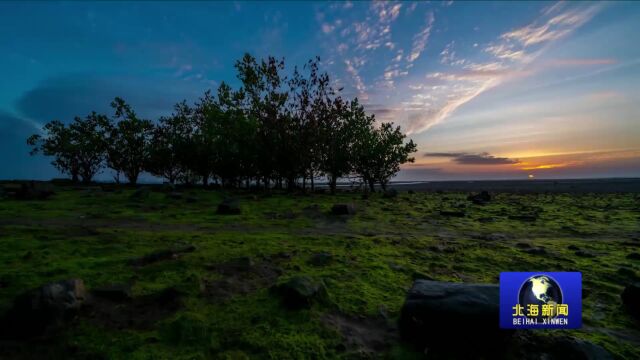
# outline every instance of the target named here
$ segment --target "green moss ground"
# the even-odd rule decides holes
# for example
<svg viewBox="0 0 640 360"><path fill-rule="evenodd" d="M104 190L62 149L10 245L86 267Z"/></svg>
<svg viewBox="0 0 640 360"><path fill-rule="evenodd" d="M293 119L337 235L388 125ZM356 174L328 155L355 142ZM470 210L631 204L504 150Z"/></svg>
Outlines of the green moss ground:
<svg viewBox="0 0 640 360"><path fill-rule="evenodd" d="M275 359L352 358L358 355L340 350L341 334L323 324L323 315L338 312L346 315L376 317L383 311L395 320L414 278L424 276L444 281L497 283L500 271L582 271L587 296L583 304L584 328L570 334L593 341L620 358L640 358L640 336L637 327L622 309L619 296L624 285L640 274L640 263L625 256L640 249L640 206L634 194L587 195L498 194L488 206L472 205L462 193L402 193L394 200L375 195L364 201L358 193L342 193L335 195L236 194L243 211L241 215L223 216L214 214L216 206L227 193L215 191L188 190L198 201L173 200L156 191L143 201L130 201L131 190L113 193L65 189L46 201L0 201L0 278L6 286L0 290L0 311L5 312L16 294L47 282L70 278L82 278L89 289L111 283L133 283L134 296L148 294L172 286L185 293L184 308L145 331L108 329L85 318L77 322L56 343L25 347L24 356L73 357L101 355L115 359L271 358ZM324 280L329 298L307 310L285 310L267 287L220 303L201 295L201 283L221 277L209 266L246 255L259 260L285 251L293 256L282 264L281 281L300 274ZM130 259L183 244L194 244L198 250L175 259L136 268L126 263ZM327 215L332 203L355 202L359 212L354 216L340 219ZM324 267L313 267L307 262L314 253L324 251L332 253L335 261ZM410 358L418 355L398 342L382 358ZM538 213L538 220L532 223L508 219L508 215L520 215ZM466 210L465 218L449 218L439 215L440 210ZM518 243L546 249L547 255L527 254ZM567 246L574 245L596 257L580 257ZM484 236L498 233L502 238L487 241ZM631 270L621 275L622 266Z"/></svg>

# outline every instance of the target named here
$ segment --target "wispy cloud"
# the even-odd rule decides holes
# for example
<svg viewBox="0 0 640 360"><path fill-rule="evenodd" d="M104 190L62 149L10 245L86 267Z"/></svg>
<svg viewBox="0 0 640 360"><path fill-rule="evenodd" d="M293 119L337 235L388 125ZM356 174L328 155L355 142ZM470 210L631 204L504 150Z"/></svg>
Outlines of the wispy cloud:
<svg viewBox="0 0 640 360"><path fill-rule="evenodd" d="M406 58L407 61L411 63L412 62L419 58L420 54L422 53L426 46L432 29L435 18L434 17L433 12L427 12L426 23L423 29L415 35L414 34L412 50Z"/></svg>
<svg viewBox="0 0 640 360"><path fill-rule="evenodd" d="M495 41L481 48L483 53L491 55L492 59L482 63L475 63L462 59L455 61L455 55L452 44L446 46L441 53L441 64L457 65L454 70L447 72L435 72L426 75L426 83L419 89L415 83L410 89L430 94L433 100L417 111L415 105L410 109L405 109L403 125L410 134L424 131L447 118L460 107L488 90L510 81L529 75L533 72L530 65L543 53L549 44L565 37L587 22L602 8L602 4L577 5L565 10L566 5L562 4L544 9L540 17L532 23L499 35ZM427 36L416 38L412 52L406 60L415 59L425 47L418 39L427 39L433 22L431 16L428 26L420 33ZM557 62L555 66L568 65L584 65L600 63L608 63L609 59L605 60L578 61L578 59L568 59Z"/></svg>
<svg viewBox="0 0 640 360"><path fill-rule="evenodd" d="M517 159L513 159L505 157L497 157L485 152L476 154L463 152L441 152L439 153L426 153L424 157L434 157L451 158L455 162L462 165L510 165L517 164L521 161Z"/></svg>

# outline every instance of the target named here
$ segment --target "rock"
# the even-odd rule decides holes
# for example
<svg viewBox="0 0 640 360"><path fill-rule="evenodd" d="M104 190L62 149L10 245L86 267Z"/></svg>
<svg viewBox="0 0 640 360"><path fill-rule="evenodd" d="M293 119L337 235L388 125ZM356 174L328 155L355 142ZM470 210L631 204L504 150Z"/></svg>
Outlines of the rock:
<svg viewBox="0 0 640 360"><path fill-rule="evenodd" d="M520 243L516 243L516 247L520 248L521 249L527 249L531 248L531 245L529 243L519 242Z"/></svg>
<svg viewBox="0 0 640 360"><path fill-rule="evenodd" d="M171 193L176 191L176 185L168 182L163 182L161 189L161 191L167 193Z"/></svg>
<svg viewBox="0 0 640 360"><path fill-rule="evenodd" d="M127 284L110 284L105 286L96 288L91 291L91 294L98 297L114 301L127 301L132 299L132 293L131 286Z"/></svg>
<svg viewBox="0 0 640 360"><path fill-rule="evenodd" d="M150 189L147 187L143 187L136 189L130 196L131 201L132 200L144 200L148 198L150 193Z"/></svg>
<svg viewBox="0 0 640 360"><path fill-rule="evenodd" d="M509 214L508 219L512 220L516 220L526 222L535 222L537 219L537 215L510 215Z"/></svg>
<svg viewBox="0 0 640 360"><path fill-rule="evenodd" d="M226 199L225 199L218 205L217 210L217 214L224 215L236 215L241 214L241 209L237 200L229 198L228 198Z"/></svg>
<svg viewBox="0 0 640 360"><path fill-rule="evenodd" d="M422 349L426 347L447 347L460 348L460 339L464 339L465 347L472 346L476 349L488 346L496 346L509 332L499 329L499 286L492 284L473 284L442 282L425 280L416 280L408 293L399 318L399 328L401 336L406 340Z"/></svg>
<svg viewBox="0 0 640 360"><path fill-rule="evenodd" d="M396 198L398 195L398 191L395 189L390 189L383 192L383 198Z"/></svg>
<svg viewBox="0 0 640 360"><path fill-rule="evenodd" d="M29 181L20 185L20 188L14 191L10 188L7 192L11 195L13 192L14 197L19 200L44 200L48 199L52 195L56 193L52 184L43 182ZM5 190L7 190L7 186L5 186Z"/></svg>
<svg viewBox="0 0 640 360"><path fill-rule="evenodd" d="M157 262L159 261L172 259L177 258L180 254L187 253L195 251L196 247L192 245L188 245L183 247L174 249L163 250L148 254L142 257L130 260L128 264L135 266L142 266Z"/></svg>
<svg viewBox="0 0 640 360"><path fill-rule="evenodd" d="M640 260L640 253L631 253L627 255L626 258L632 260Z"/></svg>
<svg viewBox="0 0 640 360"><path fill-rule="evenodd" d="M540 247L536 248L531 248L523 250L525 252L529 254L536 255L546 255L547 253L545 249Z"/></svg>
<svg viewBox="0 0 640 360"><path fill-rule="evenodd" d="M577 251L581 249L578 246L574 245L570 245L566 248L569 250Z"/></svg>
<svg viewBox="0 0 640 360"><path fill-rule="evenodd" d="M545 350L553 356L552 359L565 359L604 360L613 359L613 356L603 348L588 341L566 336L562 336L551 341L551 344Z"/></svg>
<svg viewBox="0 0 640 360"><path fill-rule="evenodd" d="M294 309L309 307L314 300L323 298L326 294L326 289L324 283L321 281L317 281L305 276L298 276L292 278L286 282L276 286L272 289L280 296L283 303L287 308Z"/></svg>
<svg viewBox="0 0 640 360"><path fill-rule="evenodd" d="M488 241L505 241L510 239L511 238L507 235L502 233L493 233L489 234L481 236L481 239Z"/></svg>
<svg viewBox="0 0 640 360"><path fill-rule="evenodd" d="M638 320L640 320L640 282L636 282L625 287L621 295L622 301L628 312Z"/></svg>
<svg viewBox="0 0 640 360"><path fill-rule="evenodd" d="M352 204L334 204L331 209L331 214L336 215L351 215L355 214L356 210L354 205Z"/></svg>
<svg viewBox="0 0 640 360"><path fill-rule="evenodd" d="M594 258L597 256L593 253L585 250L577 250L579 251L575 251L575 255L581 257L590 258Z"/></svg>
<svg viewBox="0 0 640 360"><path fill-rule="evenodd" d="M24 293L18 296L14 301L12 306L0 322L4 325L0 326L1 338L28 339L53 336L66 323L74 317L87 298L86 290L83 281L79 279L71 279L50 283Z"/></svg>
<svg viewBox="0 0 640 360"><path fill-rule="evenodd" d="M487 191L483 191L479 193L474 195L469 195L467 198L468 200L477 205L485 205L490 202L491 198L491 196Z"/></svg>
<svg viewBox="0 0 640 360"><path fill-rule="evenodd" d="M463 211L446 211L442 210L439 212L441 216L450 217L465 217L466 215L467 214Z"/></svg>
<svg viewBox="0 0 640 360"><path fill-rule="evenodd" d="M315 254L310 258L309 263L314 266L324 266L328 265L333 261L333 257L331 253L325 252L321 252Z"/></svg>
<svg viewBox="0 0 640 360"><path fill-rule="evenodd" d="M177 200L183 199L182 198L182 193L178 192L170 192L166 194L166 197L170 199Z"/></svg>

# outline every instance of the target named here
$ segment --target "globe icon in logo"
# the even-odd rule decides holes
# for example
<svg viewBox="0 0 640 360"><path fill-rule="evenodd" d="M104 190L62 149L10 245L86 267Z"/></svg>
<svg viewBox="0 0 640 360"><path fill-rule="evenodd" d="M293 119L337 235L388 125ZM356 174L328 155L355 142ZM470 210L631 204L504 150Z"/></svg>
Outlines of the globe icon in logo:
<svg viewBox="0 0 640 360"><path fill-rule="evenodd" d="M519 297L519 304L521 304L525 310L525 315L529 318L536 318L540 320L544 318L553 318L557 316L555 310L557 304L562 304L563 297L562 295L562 291L558 283L552 278L546 275L534 275L523 282L518 295ZM529 307L529 305L537 305L538 310L539 309L546 305L553 309L551 313L543 313L543 311L539 311L537 315L533 316L526 311Z"/></svg>

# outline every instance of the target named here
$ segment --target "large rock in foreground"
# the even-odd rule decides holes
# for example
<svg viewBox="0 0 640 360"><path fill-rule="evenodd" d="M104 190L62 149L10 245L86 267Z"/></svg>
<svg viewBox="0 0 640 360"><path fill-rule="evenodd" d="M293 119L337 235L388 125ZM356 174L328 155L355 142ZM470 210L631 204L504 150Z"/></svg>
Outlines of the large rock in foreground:
<svg viewBox="0 0 640 360"><path fill-rule="evenodd" d="M331 214L334 215L353 215L356 213L356 209L354 205L352 204L334 204L331 209Z"/></svg>
<svg viewBox="0 0 640 360"><path fill-rule="evenodd" d="M448 347L459 348L460 344L471 345L475 348L488 347L497 347L512 332L500 330L499 325L499 285L487 284L474 284L454 283L425 280L416 280L408 293L400 314L399 329L402 337L422 349L433 347Z"/></svg>
<svg viewBox="0 0 640 360"><path fill-rule="evenodd" d="M234 199L228 198L226 199L225 199L218 205L217 210L217 214L226 215L236 215L241 214L241 209L238 201Z"/></svg>
<svg viewBox="0 0 640 360"><path fill-rule="evenodd" d="M636 283L626 286L621 295L622 302L630 314L640 321L640 282L636 282Z"/></svg>
<svg viewBox="0 0 640 360"><path fill-rule="evenodd" d="M16 298L12 306L1 321L2 333L2 338L29 339L52 335L77 313L77 311L85 302L87 295L83 281L79 279L73 279L50 283L24 293Z"/></svg>
<svg viewBox="0 0 640 360"><path fill-rule="evenodd" d="M309 308L314 300L322 300L326 295L326 289L324 283L305 276L298 276L287 281L272 288L273 291L280 296L283 303L289 309Z"/></svg>

